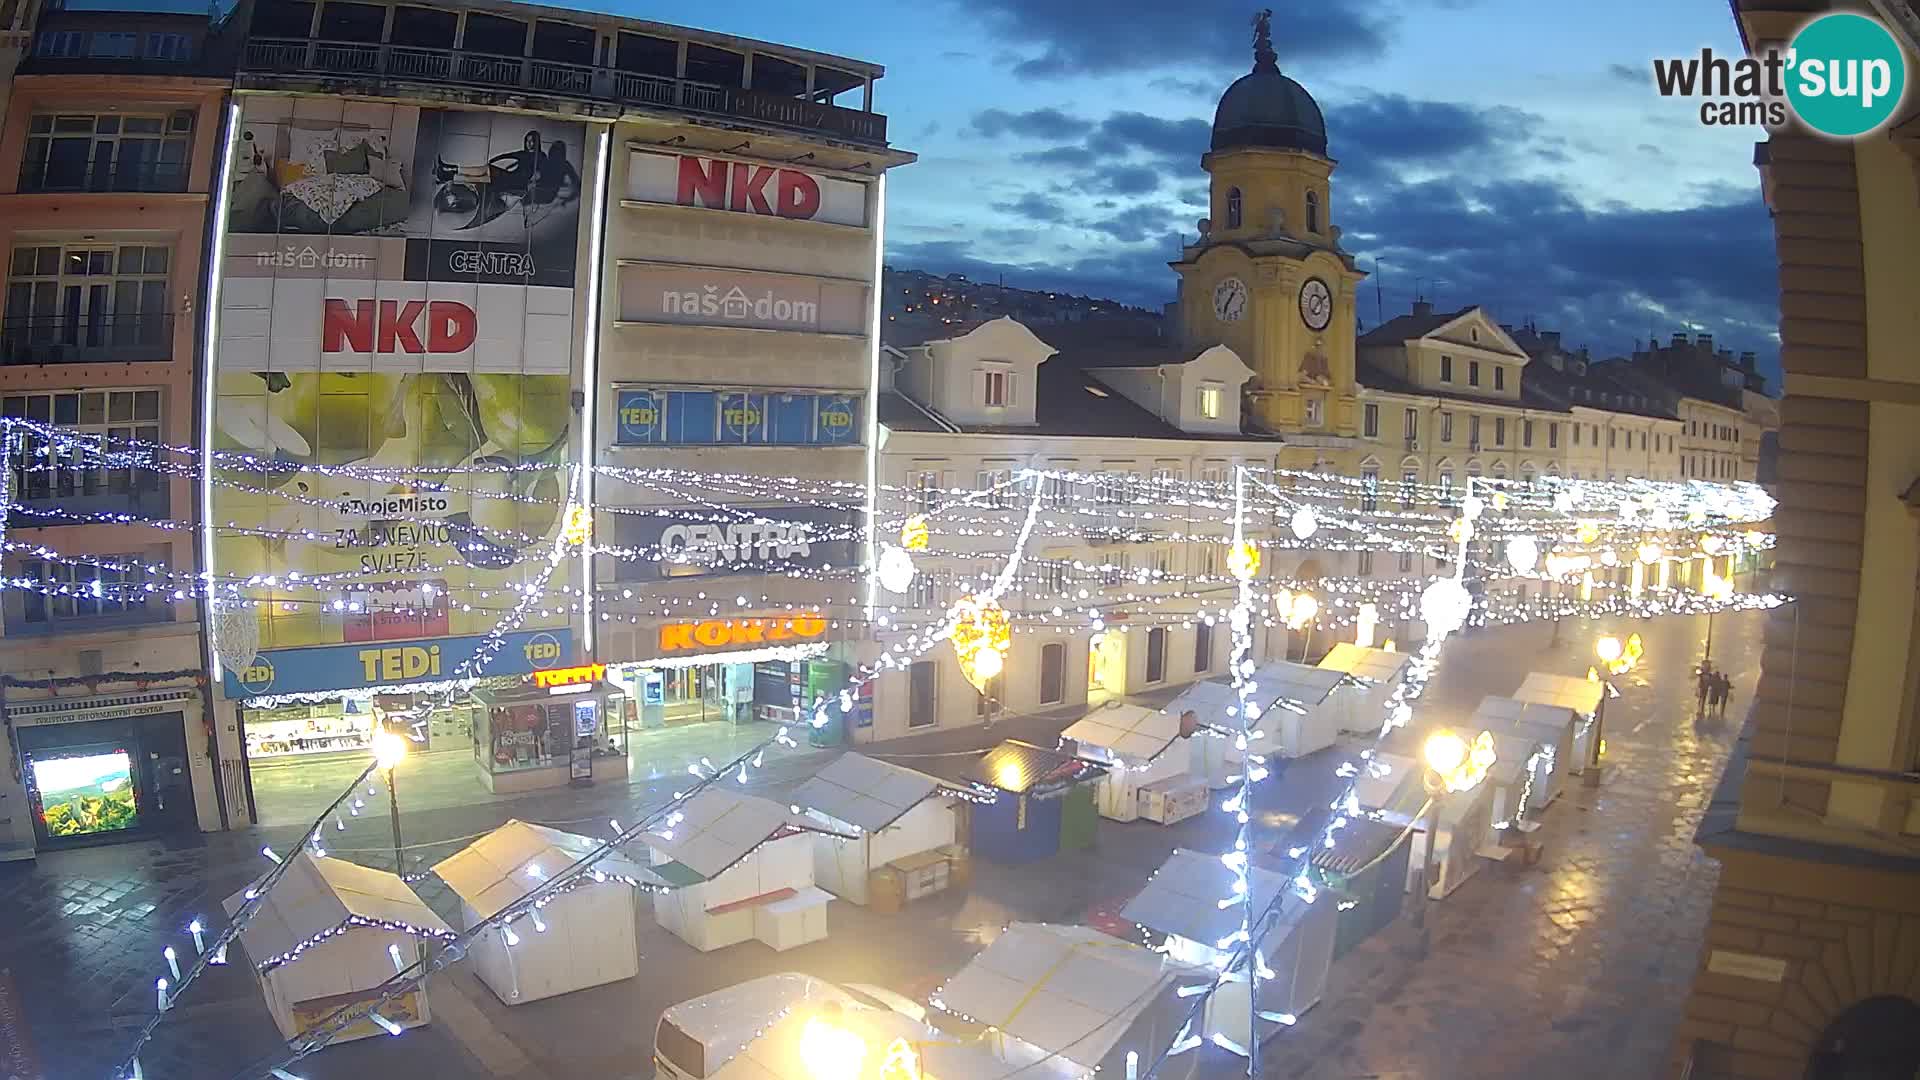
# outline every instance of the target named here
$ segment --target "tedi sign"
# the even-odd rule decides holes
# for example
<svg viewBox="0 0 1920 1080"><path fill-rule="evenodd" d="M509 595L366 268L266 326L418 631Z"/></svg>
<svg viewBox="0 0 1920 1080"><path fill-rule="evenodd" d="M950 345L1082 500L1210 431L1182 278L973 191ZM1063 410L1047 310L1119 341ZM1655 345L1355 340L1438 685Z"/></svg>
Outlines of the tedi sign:
<svg viewBox="0 0 1920 1080"><path fill-rule="evenodd" d="M868 225L867 183L800 170L783 165L636 149L631 153L626 197L630 200L859 227Z"/></svg>

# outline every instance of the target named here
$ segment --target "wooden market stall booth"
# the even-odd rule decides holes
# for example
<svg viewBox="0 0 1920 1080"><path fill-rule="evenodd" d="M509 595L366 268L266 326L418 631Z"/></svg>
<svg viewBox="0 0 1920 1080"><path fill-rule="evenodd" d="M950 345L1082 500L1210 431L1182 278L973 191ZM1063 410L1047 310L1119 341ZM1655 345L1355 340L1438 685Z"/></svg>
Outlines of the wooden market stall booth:
<svg viewBox="0 0 1920 1080"><path fill-rule="evenodd" d="M615 851L595 862L594 873L566 883L527 915L481 931L469 944L466 959L476 974L505 1004L519 1004L636 976L640 970L636 931L637 891L664 884L657 876ZM599 840L514 819L431 868L461 900L464 928L470 930L522 899L601 845Z"/></svg>
<svg viewBox="0 0 1920 1080"><path fill-rule="evenodd" d="M1322 1000L1330 972L1337 927L1336 905L1326 898L1312 904L1296 892L1290 879L1279 871L1255 864L1249 867L1249 886L1256 914L1277 907L1278 917L1263 939L1261 951L1272 974L1262 978L1258 1000L1250 1007L1248 982L1228 982L1209 999L1206 1008L1204 1035L1219 1033L1243 1045L1255 1010L1295 1019ZM1220 970L1230 952L1216 946L1243 926L1243 912L1238 903L1223 909L1220 902L1234 895L1235 874L1218 856L1177 848L1122 910L1121 916L1165 937L1164 950L1175 961L1211 971ZM1262 1042L1286 1026L1287 1021L1262 1018L1260 1031Z"/></svg>
<svg viewBox="0 0 1920 1080"><path fill-rule="evenodd" d="M659 924L703 952L755 938L778 951L826 938L830 894L815 885L813 833L824 831L821 826L773 801L711 786L686 800L668 823L639 837L652 853L650 871L668 887L654 896L655 917Z"/></svg>
<svg viewBox="0 0 1920 1080"><path fill-rule="evenodd" d="M1081 850L1092 844L1097 823L1092 784L1107 771L1102 765L1016 740L1008 740L993 748L971 765L967 776L987 800L971 806L970 846L975 855L1005 863L1019 863L1048 858L1062 850Z"/></svg>
<svg viewBox="0 0 1920 1080"><path fill-rule="evenodd" d="M1411 825L1370 818L1356 818L1334 833L1333 847L1319 846L1313 851L1311 861L1315 876L1326 893L1321 902L1333 904L1338 914L1332 958L1337 959L1396 919L1404 907L1414 831Z"/></svg>
<svg viewBox="0 0 1920 1080"><path fill-rule="evenodd" d="M929 1003L962 1019L990 1027L985 1037L999 1059L1030 1075L1089 1080L1097 1074L1123 1078L1129 1051L1145 1067L1180 1036L1190 1009L1177 988L1196 981L1211 982L1214 972L1182 964L1165 955L1085 927L1019 922L1011 925L935 992ZM1167 1057L1154 1075L1166 1080L1191 1080L1199 1054Z"/></svg>
<svg viewBox="0 0 1920 1080"><path fill-rule="evenodd" d="M895 911L904 903L960 883L966 874L967 852L958 842L959 796L944 787L940 779L849 750L799 786L791 795L793 805L831 831L813 835L814 883L837 897L883 911Z"/></svg>
<svg viewBox="0 0 1920 1080"><path fill-rule="evenodd" d="M339 1009L373 999L376 989L393 977L399 968L416 963L419 941L454 938L454 931L395 874L330 857L316 856L304 849L288 857L291 864L263 898L238 936L251 961L270 1013L283 1037L290 1040L322 1024ZM392 1033L430 1022L428 996L423 988L405 993L380 1006L376 1013L394 1027L387 1028L369 1017L344 1028L332 1041L342 1041ZM230 917L247 903L257 883L226 898L223 905Z"/></svg>
<svg viewBox="0 0 1920 1080"><path fill-rule="evenodd" d="M1203 812L1209 804L1209 788L1204 778L1192 775L1192 739L1183 727L1180 713L1121 702L1112 702L1091 711L1062 732L1063 748L1110 770L1094 784L1096 807L1101 816L1124 822L1144 817L1162 824L1171 824Z"/></svg>
<svg viewBox="0 0 1920 1080"><path fill-rule="evenodd" d="M1495 785L1484 781L1467 790L1429 797L1425 784L1425 768L1419 760L1406 754L1379 750L1363 758L1349 810L1404 829L1411 827L1405 889L1416 891L1425 868L1430 833L1435 832L1435 880L1428 884L1429 895L1437 899L1446 896L1483 867L1478 852L1493 839L1493 798ZM1401 746L1416 737L1403 731L1394 743Z"/></svg>
<svg viewBox="0 0 1920 1080"><path fill-rule="evenodd" d="M1573 712L1578 720L1568 767L1569 773L1580 774L1600 761L1607 687L1596 679L1533 672L1528 674L1521 686L1512 696L1515 700L1565 708Z"/></svg>
<svg viewBox="0 0 1920 1080"><path fill-rule="evenodd" d="M1339 737L1340 708L1330 699L1347 677L1337 670L1280 660L1263 663L1252 676L1254 687L1249 697L1260 709L1259 728L1272 733L1275 754L1284 758L1302 757L1333 745Z"/></svg>
<svg viewBox="0 0 1920 1080"><path fill-rule="evenodd" d="M1228 776L1238 772L1245 754L1236 748L1235 737L1243 732L1237 711L1239 704L1237 692L1229 682L1208 680L1187 685L1163 710L1181 723L1181 730L1191 733L1190 772L1203 778L1208 788L1216 790L1229 786ZM1270 740L1255 740L1249 744L1258 754L1271 746Z"/></svg>
<svg viewBox="0 0 1920 1080"><path fill-rule="evenodd" d="M1528 806L1529 810L1546 808L1566 790L1578 719L1572 711L1563 707L1524 702L1510 698L1489 696L1482 700L1469 725L1474 731L1485 730L1494 734L1514 736L1535 744L1537 749L1529 754L1528 767L1531 777Z"/></svg>
<svg viewBox="0 0 1920 1080"><path fill-rule="evenodd" d="M1318 662L1318 667L1338 671L1346 676L1346 682L1333 695L1331 706L1336 716L1336 725L1342 733L1377 734L1385 722L1385 707L1395 689L1404 679L1412 658L1409 654L1339 642Z"/></svg>

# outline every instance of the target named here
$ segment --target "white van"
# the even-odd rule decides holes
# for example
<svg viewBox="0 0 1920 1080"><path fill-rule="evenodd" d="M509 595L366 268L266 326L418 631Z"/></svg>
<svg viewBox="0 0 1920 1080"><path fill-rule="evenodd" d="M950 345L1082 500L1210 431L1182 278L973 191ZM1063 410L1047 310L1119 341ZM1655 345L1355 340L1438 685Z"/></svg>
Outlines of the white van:
<svg viewBox="0 0 1920 1080"><path fill-rule="evenodd" d="M783 973L754 979L674 1005L663 1012L656 1029L654 1059L656 1080L706 1080L744 1049L782 1013L803 1002L823 1003L831 1000L845 1008L895 1011L924 1023L925 1010L914 1002L881 988L860 984L838 985L800 973Z"/></svg>

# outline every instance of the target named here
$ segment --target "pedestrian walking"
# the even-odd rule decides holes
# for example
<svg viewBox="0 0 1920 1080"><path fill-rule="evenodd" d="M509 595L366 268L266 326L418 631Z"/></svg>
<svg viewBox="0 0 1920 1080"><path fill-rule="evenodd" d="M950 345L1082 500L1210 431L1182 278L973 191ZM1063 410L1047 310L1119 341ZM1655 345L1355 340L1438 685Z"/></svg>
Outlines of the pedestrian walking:
<svg viewBox="0 0 1920 1080"><path fill-rule="evenodd" d="M1709 700L1709 705L1712 711L1718 714L1722 708L1724 700L1725 686L1724 677L1717 672L1710 677Z"/></svg>
<svg viewBox="0 0 1920 1080"><path fill-rule="evenodd" d="M1719 686L1718 690L1719 704L1719 711L1721 715L1725 715L1727 707L1731 694L1731 680L1729 676L1723 673L1718 676Z"/></svg>
<svg viewBox="0 0 1920 1080"><path fill-rule="evenodd" d="M1697 715L1702 715L1706 713L1712 681L1712 673L1710 667L1703 664L1697 671Z"/></svg>

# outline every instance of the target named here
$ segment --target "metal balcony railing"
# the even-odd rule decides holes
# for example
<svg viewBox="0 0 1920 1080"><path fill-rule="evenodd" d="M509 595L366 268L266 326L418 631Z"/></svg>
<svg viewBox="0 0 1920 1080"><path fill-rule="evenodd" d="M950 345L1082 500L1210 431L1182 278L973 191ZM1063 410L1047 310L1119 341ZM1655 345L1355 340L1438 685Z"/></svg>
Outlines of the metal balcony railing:
<svg viewBox="0 0 1920 1080"><path fill-rule="evenodd" d="M87 315L7 318L0 322L0 365L34 365L99 362L152 362L172 359L173 317L171 313L123 315Z"/></svg>
<svg viewBox="0 0 1920 1080"><path fill-rule="evenodd" d="M241 67L244 72L274 75L308 74L333 77L371 77L516 89L568 97L683 110L885 145L887 120L884 115L746 89L653 75L525 57L502 56L459 50L283 38L261 38L248 41Z"/></svg>
<svg viewBox="0 0 1920 1080"><path fill-rule="evenodd" d="M17 189L20 193L111 192L156 193L185 192L190 168L186 163L148 160L115 161L110 152L98 152L83 160L54 157L41 161L27 160L23 162Z"/></svg>

